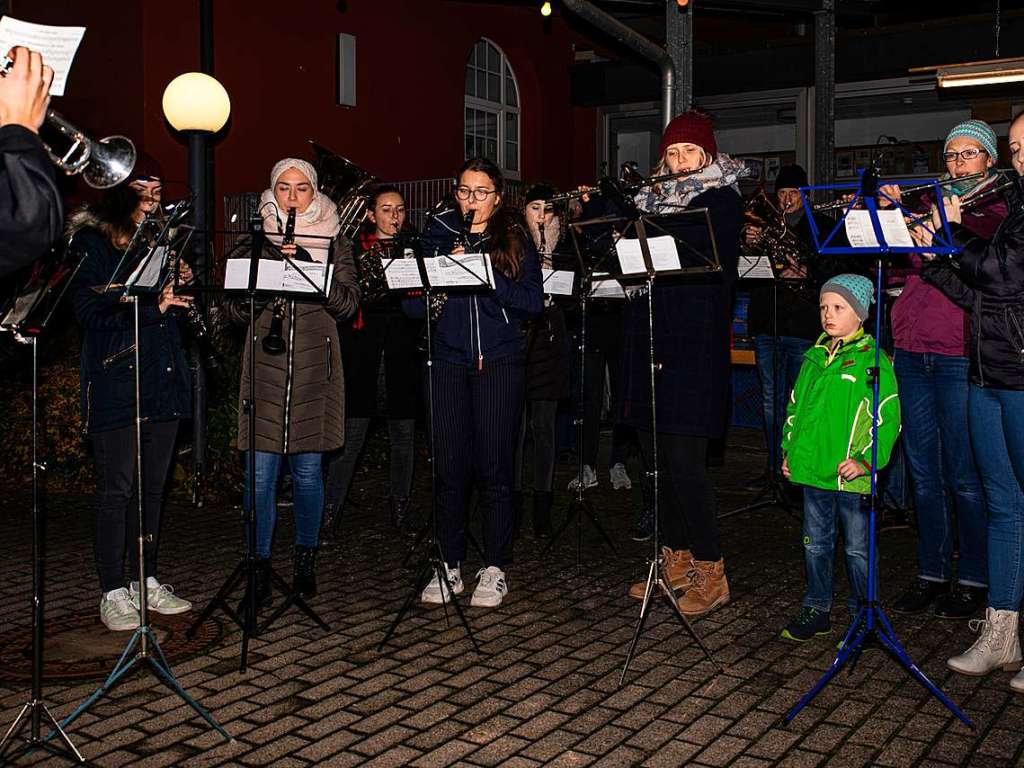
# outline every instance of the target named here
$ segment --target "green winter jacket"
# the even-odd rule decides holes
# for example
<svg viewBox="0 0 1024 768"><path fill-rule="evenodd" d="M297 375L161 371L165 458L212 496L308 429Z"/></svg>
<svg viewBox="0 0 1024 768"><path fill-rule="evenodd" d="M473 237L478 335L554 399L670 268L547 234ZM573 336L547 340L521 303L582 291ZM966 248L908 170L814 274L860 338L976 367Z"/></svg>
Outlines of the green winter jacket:
<svg viewBox="0 0 1024 768"><path fill-rule="evenodd" d="M847 458L857 459L869 472L871 459L872 385L867 370L875 365L875 340L862 329L849 340L840 343L834 352L829 350L830 338L824 333L806 354L800 373L790 397L781 448L787 458L791 482L817 488L865 494L870 493L870 475L866 474L848 482L839 477L836 467ZM900 407L893 366L884 352L880 362L878 443L877 458L879 469L886 465L900 430Z"/></svg>

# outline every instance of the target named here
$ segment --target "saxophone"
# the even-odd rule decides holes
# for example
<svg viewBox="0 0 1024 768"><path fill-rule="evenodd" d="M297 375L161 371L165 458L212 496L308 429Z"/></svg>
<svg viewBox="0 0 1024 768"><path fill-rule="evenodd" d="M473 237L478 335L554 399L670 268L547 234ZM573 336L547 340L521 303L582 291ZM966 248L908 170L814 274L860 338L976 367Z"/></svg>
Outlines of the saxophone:
<svg viewBox="0 0 1024 768"><path fill-rule="evenodd" d="M760 228L760 234L754 242L748 243L744 237L741 242L741 253L746 256L764 256L769 259L776 273L784 277L801 278L806 277L810 254L808 246L800 237L787 226L784 213L776 207L762 190L749 200L744 209L744 224Z"/></svg>

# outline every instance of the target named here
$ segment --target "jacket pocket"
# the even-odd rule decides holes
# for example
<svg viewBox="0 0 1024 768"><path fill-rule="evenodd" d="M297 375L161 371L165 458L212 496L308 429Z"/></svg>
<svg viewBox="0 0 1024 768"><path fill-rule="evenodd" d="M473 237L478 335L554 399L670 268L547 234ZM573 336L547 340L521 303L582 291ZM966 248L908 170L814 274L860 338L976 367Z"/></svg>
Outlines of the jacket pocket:
<svg viewBox="0 0 1024 768"><path fill-rule="evenodd" d="M129 346L104 358L102 362L104 370L108 370L114 365L122 361L134 353L135 349L134 345L129 345Z"/></svg>
<svg viewBox="0 0 1024 768"><path fill-rule="evenodd" d="M1024 364L1024 323L1012 308L1008 307L1004 309L1004 318L1011 341L1014 345L1017 351L1019 363Z"/></svg>
<svg viewBox="0 0 1024 768"><path fill-rule="evenodd" d="M331 381L333 373L332 354L332 340L330 336L326 336L325 339L326 366L327 370L327 381Z"/></svg>

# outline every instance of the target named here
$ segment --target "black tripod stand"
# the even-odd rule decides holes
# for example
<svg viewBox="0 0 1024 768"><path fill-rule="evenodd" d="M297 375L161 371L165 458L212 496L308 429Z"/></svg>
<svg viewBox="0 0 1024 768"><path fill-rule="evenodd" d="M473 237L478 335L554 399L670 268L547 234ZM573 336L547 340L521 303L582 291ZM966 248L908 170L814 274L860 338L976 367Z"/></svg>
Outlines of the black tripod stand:
<svg viewBox="0 0 1024 768"><path fill-rule="evenodd" d="M42 696L42 683L44 616L44 519L40 505L39 471L43 468L38 456L38 334L25 337L32 348L32 549L33 573L32 616L32 676L30 697L0 741L0 766L16 755L26 754L41 748L54 756L81 763L86 761L47 707ZM43 717L48 721L65 745L66 749L40 736ZM30 730L26 737L21 734L27 724ZM22 744L17 744L16 739L22 739Z"/></svg>
<svg viewBox="0 0 1024 768"><path fill-rule="evenodd" d="M427 317L425 322L426 338L426 360L429 438L429 463L431 470L431 502L429 522L430 541L420 560L411 590L389 627L377 650L382 651L394 635L401 622L433 575L439 585L446 626L450 626L450 618L447 607L449 599L474 649L478 654L482 652L453 588L440 545L437 512L437 480L435 443L436 437L434 405L432 321L430 317L431 297L432 290L422 254L416 254L423 288Z"/></svg>
<svg viewBox="0 0 1024 768"><path fill-rule="evenodd" d="M580 317L579 366L579 389L575 420L577 450L578 456L576 482L572 498L564 510L562 521L541 553L542 558L549 552L572 523L576 522L576 558L577 570L582 566L582 524L584 518L588 519L617 558L618 552L612 540L600 522L584 483L586 390L586 346L588 297L592 289L593 272L585 268L578 239L574 238L581 270L579 297ZM593 429L599 429L599 424L594 424Z"/></svg>
<svg viewBox="0 0 1024 768"><path fill-rule="evenodd" d="M248 359L248 393L244 405L248 419L249 449L247 453L249 502L245 511L246 548L245 553L212 600L206 606L186 633L189 638L193 637L200 626L220 608L242 631L240 658L240 672L246 672L250 638L259 636L293 605L325 631L330 628L293 588L266 562L261 566L269 570L270 583L283 597L282 602L261 624L257 624L258 612L256 589L257 568L256 541L256 401L255 390L257 346L259 342L256 321L256 299L261 257L268 244L262 222L257 214L250 222L250 246L248 260L248 283L246 288L248 311L250 353ZM245 592L238 612L229 603L229 598L239 585L245 583ZM324 298L326 289L313 283L303 271L297 268L297 272ZM330 274L330 269L324 269L325 283ZM291 259L277 251L289 263L294 264Z"/></svg>
<svg viewBox="0 0 1024 768"><path fill-rule="evenodd" d="M652 483L653 503L653 524L652 541L653 553L650 561L640 613L619 679L619 686L622 686L637 649L652 601L656 592L668 606L679 622L688 632L718 672L723 671L679 605L666 573L667 563L661 549L657 412L656 389L656 374L660 368L655 357L655 320L653 298L655 278L658 272L652 259L646 228L646 216L638 215L626 228L624 235L628 233L631 225L635 231L646 270L645 281L647 305L649 367L649 379L651 406L652 459L649 474ZM713 261L707 265L709 269L720 270L712 236L710 240L714 255ZM665 270L669 274L681 274L686 270L680 269L675 271ZM695 212L707 215L706 208ZM706 223L710 234L710 219Z"/></svg>

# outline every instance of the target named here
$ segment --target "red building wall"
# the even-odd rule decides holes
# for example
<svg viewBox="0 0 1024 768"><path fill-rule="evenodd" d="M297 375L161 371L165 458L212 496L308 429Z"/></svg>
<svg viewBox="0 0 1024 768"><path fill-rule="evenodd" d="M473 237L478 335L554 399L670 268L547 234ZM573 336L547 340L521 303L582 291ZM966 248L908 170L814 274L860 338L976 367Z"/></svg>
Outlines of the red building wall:
<svg viewBox="0 0 1024 768"><path fill-rule="evenodd" d="M305 141L312 137L381 178L401 180L450 176L462 161L464 68L472 45L483 35L494 42L507 54L519 83L522 113L521 158L524 180L544 178L563 186L593 181L596 163L595 113L569 104L569 69L577 36L562 19L542 20L535 3L513 4L440 0L350 0L340 12L335 2L299 0L290 4L229 0L215 2L215 73L232 98L232 118L216 145L217 195L264 188L273 162L287 155L309 156ZM198 2L145 3L128 0L42 0L31 5L15 0L14 15L29 21L88 26L61 110L96 134L126 133L160 160L169 179L186 177L186 145L162 119L161 98L164 87L177 74L199 68ZM344 31L357 37L357 107L348 108L335 105L337 34Z"/></svg>

